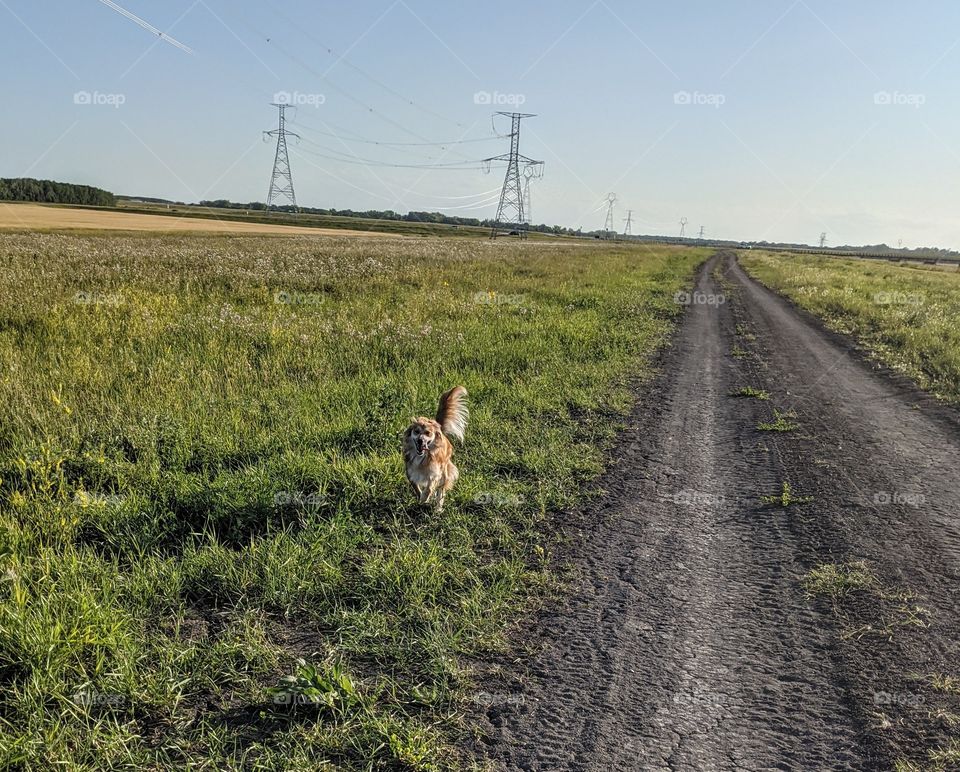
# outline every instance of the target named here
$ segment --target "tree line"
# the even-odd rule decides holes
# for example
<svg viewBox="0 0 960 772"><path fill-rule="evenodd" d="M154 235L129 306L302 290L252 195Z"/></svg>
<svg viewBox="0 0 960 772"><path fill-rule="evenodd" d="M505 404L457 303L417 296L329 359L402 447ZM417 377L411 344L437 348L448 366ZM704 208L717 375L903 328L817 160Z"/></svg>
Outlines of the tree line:
<svg viewBox="0 0 960 772"><path fill-rule="evenodd" d="M53 180L36 180L31 177L0 177L0 201L35 201L46 204L84 204L88 206L115 206L117 201L113 194L108 191L86 185L76 185L71 182L57 182Z"/></svg>
<svg viewBox="0 0 960 772"><path fill-rule="evenodd" d="M97 206L115 206L116 202L114 194L102 189L85 185L29 178L0 178L0 200L48 203L75 204Z"/></svg>
<svg viewBox="0 0 960 772"><path fill-rule="evenodd" d="M492 227L494 220L452 216L436 212L412 211L404 214L389 210L376 210L358 211L347 209L300 207L296 209L290 205L275 206L273 210L289 213L301 212L305 214L414 222L469 226ZM221 199L200 201L199 206L216 208L239 209L254 211L265 211L267 207L263 202L240 203ZM528 230L554 234L574 234L578 231L558 225L539 225L529 224Z"/></svg>

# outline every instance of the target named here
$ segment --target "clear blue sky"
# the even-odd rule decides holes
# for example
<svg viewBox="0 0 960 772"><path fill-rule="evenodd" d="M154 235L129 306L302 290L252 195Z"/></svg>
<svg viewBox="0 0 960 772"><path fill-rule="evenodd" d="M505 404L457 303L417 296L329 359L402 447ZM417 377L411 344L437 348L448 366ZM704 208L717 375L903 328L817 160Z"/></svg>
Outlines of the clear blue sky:
<svg viewBox="0 0 960 772"><path fill-rule="evenodd" d="M412 0L324 3L301 0L116 0L120 5L192 49L192 54L158 38L98 0L0 0L0 51L6 120L0 122L0 176L32 176L100 185L115 192L195 201L204 198L265 200L274 149L260 135L275 124L274 93L284 91L301 95L293 126L305 139L290 151L300 205L345 208L438 209L467 216L492 217L501 176L465 163L465 169L415 169L365 165L368 161L421 164L467 162L506 151L504 139L438 147L378 146L347 138L397 142L492 138L490 106L476 103L479 91L522 102L521 109L538 115L524 122L521 152L546 162L544 178L532 186L533 220L594 229L604 224L603 197L618 193L617 223L633 208L635 232L676 233L681 216L713 237L813 242L826 230L830 244L883 242L960 248L960 99L956 87L960 58L960 4L943 0L909 3L886 0L745 0L642 3L623 0L554 0L471 3ZM75 104L75 93L85 91L119 104ZM367 159L354 165L320 156Z"/></svg>

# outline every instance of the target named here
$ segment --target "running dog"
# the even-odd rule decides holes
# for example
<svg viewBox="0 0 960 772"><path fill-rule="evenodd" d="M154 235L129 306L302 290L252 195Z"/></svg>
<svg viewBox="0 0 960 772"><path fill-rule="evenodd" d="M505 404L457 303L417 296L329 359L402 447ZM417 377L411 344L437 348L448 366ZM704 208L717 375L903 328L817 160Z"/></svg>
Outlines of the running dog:
<svg viewBox="0 0 960 772"><path fill-rule="evenodd" d="M435 419L420 416L414 419L404 433L403 448L407 479L420 504L426 504L432 500L437 510L442 512L445 494L452 489L459 477L459 471L452 461L453 447L448 436L463 442L469 413L466 403L467 391L463 386L454 386L440 397L438 411Z"/></svg>

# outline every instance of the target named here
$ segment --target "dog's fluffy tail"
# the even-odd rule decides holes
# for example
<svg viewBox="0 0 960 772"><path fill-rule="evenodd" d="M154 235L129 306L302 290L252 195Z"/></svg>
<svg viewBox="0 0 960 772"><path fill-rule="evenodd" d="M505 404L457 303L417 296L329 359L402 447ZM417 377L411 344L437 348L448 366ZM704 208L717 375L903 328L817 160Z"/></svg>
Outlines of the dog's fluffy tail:
<svg viewBox="0 0 960 772"><path fill-rule="evenodd" d="M458 385L445 392L440 398L436 421L440 424L444 434L456 438L463 443L469 412L466 402L467 392L463 385Z"/></svg>

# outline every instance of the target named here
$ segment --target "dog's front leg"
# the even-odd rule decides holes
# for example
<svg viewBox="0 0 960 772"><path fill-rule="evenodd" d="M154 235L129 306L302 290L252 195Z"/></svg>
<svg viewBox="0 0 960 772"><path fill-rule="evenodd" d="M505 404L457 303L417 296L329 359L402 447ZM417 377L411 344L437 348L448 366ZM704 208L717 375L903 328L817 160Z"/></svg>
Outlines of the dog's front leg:
<svg viewBox="0 0 960 772"><path fill-rule="evenodd" d="M428 484L428 485L422 487L418 487L417 491L418 497L418 502L422 505L427 503L432 495L432 486Z"/></svg>

